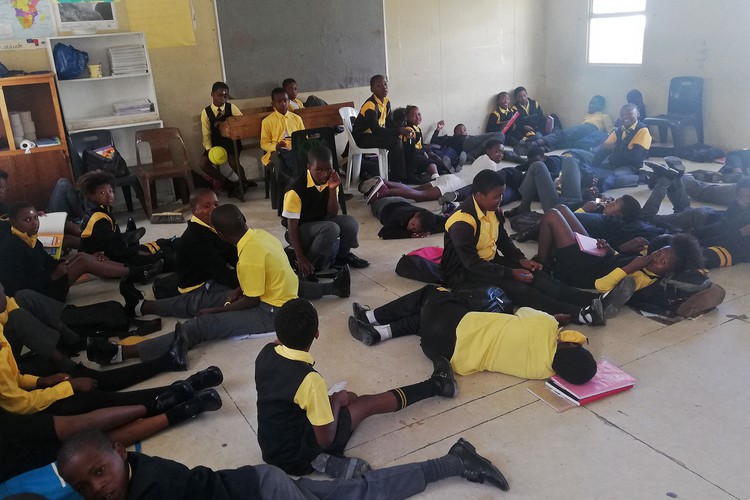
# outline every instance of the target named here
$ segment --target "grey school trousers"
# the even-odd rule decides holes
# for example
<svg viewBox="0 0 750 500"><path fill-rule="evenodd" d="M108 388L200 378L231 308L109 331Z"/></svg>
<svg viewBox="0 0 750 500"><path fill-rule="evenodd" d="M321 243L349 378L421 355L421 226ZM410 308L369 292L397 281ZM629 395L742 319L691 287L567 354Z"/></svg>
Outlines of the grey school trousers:
<svg viewBox="0 0 750 500"><path fill-rule="evenodd" d="M349 215L337 215L326 220L306 223L298 225L301 243L303 250L316 269L321 270L335 257L345 257L350 253L352 248L358 248L358 233L359 225L357 220ZM338 250L334 256L335 246L338 241Z"/></svg>

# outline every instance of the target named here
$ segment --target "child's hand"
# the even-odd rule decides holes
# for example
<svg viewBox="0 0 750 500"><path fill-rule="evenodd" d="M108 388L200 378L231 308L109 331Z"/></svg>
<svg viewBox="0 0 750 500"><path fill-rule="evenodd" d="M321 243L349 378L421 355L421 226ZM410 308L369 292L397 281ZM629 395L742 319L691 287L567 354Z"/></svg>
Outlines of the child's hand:
<svg viewBox="0 0 750 500"><path fill-rule="evenodd" d="M328 183L328 188L332 190L334 190L339 186L341 185L341 181L340 177L336 171L334 170L329 178Z"/></svg>
<svg viewBox="0 0 750 500"><path fill-rule="evenodd" d="M412 233L412 238L423 238L431 235L432 234L428 231L425 231L417 233Z"/></svg>
<svg viewBox="0 0 750 500"><path fill-rule="evenodd" d="M278 151L284 149L289 149L289 147L286 140L281 140L283 141L279 141L276 145L276 150Z"/></svg>
<svg viewBox="0 0 750 500"><path fill-rule="evenodd" d="M52 387L62 382L70 379L70 375L65 373L58 373L46 377L42 377L37 380L37 388L41 389L45 388Z"/></svg>
<svg viewBox="0 0 750 500"><path fill-rule="evenodd" d="M519 265L523 268L527 270L534 271L543 269L543 265L535 260L524 259L519 260Z"/></svg>
<svg viewBox="0 0 750 500"><path fill-rule="evenodd" d="M105 252L100 251L93 254L93 255L97 261L101 262L109 260L107 256L103 253Z"/></svg>
<svg viewBox="0 0 750 500"><path fill-rule="evenodd" d="M597 239L597 247L598 249L602 249L606 251L607 255L612 255L616 252L614 250L608 243L605 239Z"/></svg>
<svg viewBox="0 0 750 500"><path fill-rule="evenodd" d="M439 120L441 121L437 122L436 129L439 131L443 129L445 125L445 124L444 120Z"/></svg>
<svg viewBox="0 0 750 500"><path fill-rule="evenodd" d="M304 255L297 255L297 265L299 272L302 276L302 277L306 277L314 273L315 269L313 265L308 258Z"/></svg>
<svg viewBox="0 0 750 500"><path fill-rule="evenodd" d="M632 273L643 269L647 267L651 263L652 259L652 255L648 255L644 256L638 256L632 261L626 265L622 267L623 271L627 274L632 274Z"/></svg>
<svg viewBox="0 0 750 500"><path fill-rule="evenodd" d="M529 283L533 281L533 274L529 271L525 269L512 269L512 278L516 281L525 283Z"/></svg>
<svg viewBox="0 0 750 500"><path fill-rule="evenodd" d="M411 128L405 127L401 127L399 130L401 135L406 138L413 138L414 136L414 132Z"/></svg>

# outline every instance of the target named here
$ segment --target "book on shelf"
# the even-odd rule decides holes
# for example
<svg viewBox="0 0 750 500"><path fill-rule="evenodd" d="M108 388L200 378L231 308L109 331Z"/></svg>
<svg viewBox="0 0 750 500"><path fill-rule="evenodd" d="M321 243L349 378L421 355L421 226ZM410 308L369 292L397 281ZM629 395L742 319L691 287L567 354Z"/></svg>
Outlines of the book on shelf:
<svg viewBox="0 0 750 500"><path fill-rule="evenodd" d="M56 259L60 258L62 251L62 244L67 213L63 212L52 212L39 217L38 241L43 244L45 251Z"/></svg>
<svg viewBox="0 0 750 500"><path fill-rule="evenodd" d="M577 406L585 405L594 401L628 390L634 386L637 380L607 360L602 360L597 363L597 373L589 382L580 385L572 384L555 375L548 379L545 385L555 394L570 401Z"/></svg>
<svg viewBox="0 0 750 500"><path fill-rule="evenodd" d="M116 115L128 115L146 113L153 111L153 103L148 99L143 98L127 101L114 103L113 105L114 111Z"/></svg>

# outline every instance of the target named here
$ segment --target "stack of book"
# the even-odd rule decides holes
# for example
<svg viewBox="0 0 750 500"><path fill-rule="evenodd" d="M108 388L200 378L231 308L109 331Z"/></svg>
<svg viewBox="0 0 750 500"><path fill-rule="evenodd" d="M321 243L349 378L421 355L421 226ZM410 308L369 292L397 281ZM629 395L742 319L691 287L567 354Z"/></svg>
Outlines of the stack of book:
<svg viewBox="0 0 750 500"><path fill-rule="evenodd" d="M146 113L153 111L153 104L149 99L144 98L121 102L113 104L115 115L130 115Z"/></svg>
<svg viewBox="0 0 750 500"><path fill-rule="evenodd" d="M148 72L147 62L145 49L143 45L128 45L124 46L111 47L107 49L111 72L112 76L136 74L143 74Z"/></svg>

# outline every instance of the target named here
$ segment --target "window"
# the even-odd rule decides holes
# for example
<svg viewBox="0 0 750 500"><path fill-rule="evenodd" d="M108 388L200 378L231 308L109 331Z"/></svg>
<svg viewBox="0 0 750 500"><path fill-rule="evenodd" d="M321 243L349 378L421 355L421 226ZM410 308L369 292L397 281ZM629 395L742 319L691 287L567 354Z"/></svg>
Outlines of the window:
<svg viewBox="0 0 750 500"><path fill-rule="evenodd" d="M592 64L642 64L644 34L646 22L645 10L647 0L590 0L588 62Z"/></svg>

